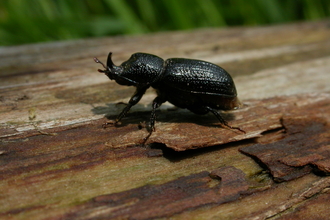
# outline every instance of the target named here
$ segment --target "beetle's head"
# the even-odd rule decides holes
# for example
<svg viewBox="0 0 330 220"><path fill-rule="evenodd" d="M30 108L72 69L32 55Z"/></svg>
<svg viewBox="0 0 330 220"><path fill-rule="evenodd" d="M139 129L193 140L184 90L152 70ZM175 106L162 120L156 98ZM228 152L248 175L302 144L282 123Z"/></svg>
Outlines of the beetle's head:
<svg viewBox="0 0 330 220"><path fill-rule="evenodd" d="M162 73L164 60L159 57L154 55L143 53L138 53L132 54L130 58L119 66L115 66L112 61L111 58L112 53L109 53L107 61L107 67L100 61L96 58L94 58L94 61L101 64L105 69L103 70L98 69L98 71L106 74L111 80L115 80L118 84L122 85L135 86L149 86L158 79L160 74Z"/></svg>
<svg viewBox="0 0 330 220"><path fill-rule="evenodd" d="M103 73L107 76L112 80L115 80L118 84L125 85L135 85L131 81L121 76L123 71L123 68L120 66L115 66L111 58L112 53L110 52L107 59L107 65L104 65L101 61L96 58L94 58L94 60L96 63L100 63L104 68L104 70L98 69L98 71Z"/></svg>

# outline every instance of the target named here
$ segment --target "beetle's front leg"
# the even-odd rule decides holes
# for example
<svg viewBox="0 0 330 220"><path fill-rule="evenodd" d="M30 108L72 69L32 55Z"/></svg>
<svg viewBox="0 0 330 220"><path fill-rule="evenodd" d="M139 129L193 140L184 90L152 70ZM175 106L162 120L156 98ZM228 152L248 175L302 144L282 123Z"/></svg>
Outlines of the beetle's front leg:
<svg viewBox="0 0 330 220"><path fill-rule="evenodd" d="M137 88L134 94L131 98L126 106L122 111L117 117L114 122L108 122L103 124L104 129L107 125L111 124L116 126L117 125L118 125L121 120L127 113L131 108L133 106L137 104L140 100L146 91L149 87L137 87Z"/></svg>

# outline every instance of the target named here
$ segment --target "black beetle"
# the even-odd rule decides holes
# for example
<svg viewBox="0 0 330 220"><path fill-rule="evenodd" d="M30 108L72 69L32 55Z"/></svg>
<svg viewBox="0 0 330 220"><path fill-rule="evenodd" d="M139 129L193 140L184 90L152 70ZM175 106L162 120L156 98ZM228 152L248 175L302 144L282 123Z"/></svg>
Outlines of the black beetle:
<svg viewBox="0 0 330 220"><path fill-rule="evenodd" d="M115 66L111 58L112 53L110 52L107 59L107 67L95 57L94 61L104 66L105 70L97 70L108 76L111 80L115 80L119 85L135 86L136 90L126 106L116 119L114 123L116 125L124 117L131 107L137 104L150 86L156 89L158 96L153 100L150 121L147 127L149 133L148 138L154 130L155 116L155 111L163 103L167 101L180 108L186 108L194 113L202 115L211 112L215 115L222 124L232 129L236 129L245 133L244 131L237 127L230 126L222 117L217 110L229 110L239 108L240 104L232 77L222 68L214 64L205 61L180 58L172 58L165 61L161 58L155 55L144 53L136 53L131 56L130 59L122 63L121 66Z"/></svg>

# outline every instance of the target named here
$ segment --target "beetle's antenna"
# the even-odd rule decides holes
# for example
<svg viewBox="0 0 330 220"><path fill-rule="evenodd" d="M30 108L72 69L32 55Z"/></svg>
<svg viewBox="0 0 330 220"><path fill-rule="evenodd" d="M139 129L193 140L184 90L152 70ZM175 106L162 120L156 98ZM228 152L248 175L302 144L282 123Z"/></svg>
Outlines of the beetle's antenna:
<svg viewBox="0 0 330 220"><path fill-rule="evenodd" d="M105 69L106 71L107 69L107 67L97 58L95 57L93 58L95 62L101 64ZM102 70L98 69L99 72L104 72L104 70Z"/></svg>

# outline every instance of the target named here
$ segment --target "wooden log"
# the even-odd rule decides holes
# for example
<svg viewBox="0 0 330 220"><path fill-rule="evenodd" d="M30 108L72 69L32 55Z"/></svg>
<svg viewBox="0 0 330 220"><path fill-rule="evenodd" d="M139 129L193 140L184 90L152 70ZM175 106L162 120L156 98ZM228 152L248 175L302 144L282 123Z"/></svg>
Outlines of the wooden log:
<svg viewBox="0 0 330 220"><path fill-rule="evenodd" d="M0 121L0 213L1 219L96 219L123 218L146 219L155 218L194 219L255 219L276 218L280 219L325 218L330 215L328 207L329 196L330 150L329 135L330 109L330 36L329 21L314 22L262 27L196 30L188 32L172 32L141 36L105 38L29 45L0 48L0 110L1 114ZM147 133L145 129L139 129L138 123L148 120L151 108L150 103L155 96L151 88L138 104L132 108L120 127L102 128L102 124L108 120L103 116L113 119L124 107L117 102L126 102L133 93L135 88L120 86L96 71L99 66L92 61L94 56L103 61L112 50L114 62L118 64L128 59L131 54L138 51L155 54L164 58L183 57L210 61L222 66L234 77L239 96L245 106L240 110L223 113L229 124L242 128L246 134L221 127L213 115L198 116L183 109L176 109L166 102L157 113L156 130L149 139L146 146L140 145Z"/></svg>

